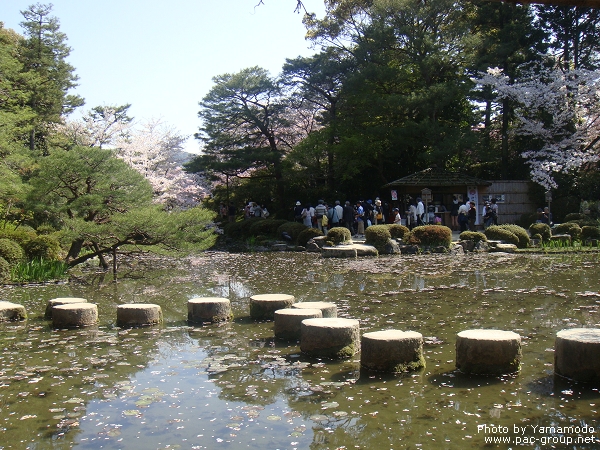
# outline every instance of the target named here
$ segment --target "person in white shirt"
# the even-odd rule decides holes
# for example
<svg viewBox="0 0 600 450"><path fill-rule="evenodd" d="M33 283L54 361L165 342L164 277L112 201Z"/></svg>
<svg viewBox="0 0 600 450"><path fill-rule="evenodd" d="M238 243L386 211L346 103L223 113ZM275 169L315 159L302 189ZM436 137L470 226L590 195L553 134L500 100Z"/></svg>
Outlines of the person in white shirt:
<svg viewBox="0 0 600 450"><path fill-rule="evenodd" d="M398 208L394 208L393 212L395 213L394 220L394 224L402 225L401 224L401 216Z"/></svg>
<svg viewBox="0 0 600 450"><path fill-rule="evenodd" d="M416 208L417 220L417 225L424 225L424 221L423 220L425 211L423 202L422 202L421 198L416 198L417 204Z"/></svg>

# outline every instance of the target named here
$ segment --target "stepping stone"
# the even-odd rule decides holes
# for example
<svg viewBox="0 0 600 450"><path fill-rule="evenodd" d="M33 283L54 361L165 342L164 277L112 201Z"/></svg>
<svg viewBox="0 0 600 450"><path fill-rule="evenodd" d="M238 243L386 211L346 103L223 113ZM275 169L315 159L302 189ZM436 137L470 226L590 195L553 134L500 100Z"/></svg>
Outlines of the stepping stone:
<svg viewBox="0 0 600 450"><path fill-rule="evenodd" d="M286 308L274 312L274 334L276 338L291 340L298 340L301 336L301 322L306 319L323 317L321 309L317 309L301 308L297 309L293 308Z"/></svg>
<svg viewBox="0 0 600 450"><path fill-rule="evenodd" d="M230 300L226 298L212 297L197 297L189 300L187 305L188 311L188 321L195 323L228 321L232 319Z"/></svg>
<svg viewBox="0 0 600 450"><path fill-rule="evenodd" d="M28 317L24 306L6 301L0 301L0 322L11 321L19 321L24 320Z"/></svg>
<svg viewBox="0 0 600 450"><path fill-rule="evenodd" d="M425 367L425 360L423 354L423 339L422 334L414 331L386 330L381 331L366 333L361 337L361 366L370 370L395 373L412 371Z"/></svg>
<svg viewBox="0 0 600 450"><path fill-rule="evenodd" d="M516 333L508 331L483 329L461 331L457 336L456 347L456 366L462 373L485 374L507 374L519 371L521 358L521 337Z"/></svg>
<svg viewBox="0 0 600 450"><path fill-rule="evenodd" d="M262 294L258 295L250 296L250 317L255 320L272 320L274 317L274 311L281 309L289 308L295 303L295 297L287 294Z"/></svg>
<svg viewBox="0 0 600 450"><path fill-rule="evenodd" d="M82 327L94 325L98 322L98 309L96 304L86 303L74 303L54 306L52 309L52 320L54 328L59 328Z"/></svg>
<svg viewBox="0 0 600 450"><path fill-rule="evenodd" d="M600 329L594 328L574 328L557 332L555 341L554 368L555 373L561 376L577 381L592 382L596 382L600 381Z"/></svg>
<svg viewBox="0 0 600 450"><path fill-rule="evenodd" d="M117 306L117 326L122 327L126 327L145 326L157 324L162 322L162 311L160 306L155 304L123 304Z"/></svg>
<svg viewBox="0 0 600 450"><path fill-rule="evenodd" d="M360 351L360 333L358 320L341 318L315 318L303 320L301 324L301 339L300 347L302 352L315 357L321 357L333 359L346 359L351 357L355 354Z"/></svg>
<svg viewBox="0 0 600 450"><path fill-rule="evenodd" d="M67 297L63 298L56 298L48 300L45 312L45 319L52 319L52 308L55 306L67 304L87 303L87 300L84 298L80 298Z"/></svg>
<svg viewBox="0 0 600 450"><path fill-rule="evenodd" d="M300 302L292 305L292 309L320 309L322 312L322 317L327 318L337 318L337 307L335 303L325 302Z"/></svg>

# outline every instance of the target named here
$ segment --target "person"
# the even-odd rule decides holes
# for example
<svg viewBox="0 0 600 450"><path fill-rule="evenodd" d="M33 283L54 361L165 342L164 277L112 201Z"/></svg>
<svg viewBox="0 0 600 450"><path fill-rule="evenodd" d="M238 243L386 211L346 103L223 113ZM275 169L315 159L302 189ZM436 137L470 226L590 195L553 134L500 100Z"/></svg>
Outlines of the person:
<svg viewBox="0 0 600 450"><path fill-rule="evenodd" d="M355 210L354 209L349 201L345 201L345 205L343 209L343 218L344 226L349 229L352 236L354 232Z"/></svg>
<svg viewBox="0 0 600 450"><path fill-rule="evenodd" d="M460 206L459 207L458 214L458 218L457 220L460 226L460 232L467 231L468 221L468 211L469 209L466 203L467 202L462 202Z"/></svg>
<svg viewBox="0 0 600 450"><path fill-rule="evenodd" d="M361 202L361 206L362 206L364 211L363 214L363 224L365 228L366 228L372 224L373 224L373 213L374 211L373 204L372 200L369 199L365 202Z"/></svg>
<svg viewBox="0 0 600 450"><path fill-rule="evenodd" d="M450 211L451 221L451 228L454 230L458 230L459 226L458 221L458 212L460 205L459 201L458 201L456 196L453 196L452 204L451 207Z"/></svg>
<svg viewBox="0 0 600 450"><path fill-rule="evenodd" d="M252 206L253 216L256 217L261 217L262 215L262 209L258 203L254 202L252 202Z"/></svg>
<svg viewBox="0 0 600 450"><path fill-rule="evenodd" d="M552 217L548 207L544 207L544 209L541 216L541 223L545 223L549 225L550 226L552 226Z"/></svg>
<svg viewBox="0 0 600 450"><path fill-rule="evenodd" d="M261 211L262 209L261 217L265 218L265 219L269 217L270 215L270 214L265 205L261 205Z"/></svg>
<svg viewBox="0 0 600 450"><path fill-rule="evenodd" d="M425 210L424 205L421 198L416 198L417 203L416 207L417 225L419 226L424 225L424 218Z"/></svg>
<svg viewBox="0 0 600 450"><path fill-rule="evenodd" d="M294 221L301 223L303 222L302 214L303 208L300 201L297 201L294 208Z"/></svg>
<svg viewBox="0 0 600 450"><path fill-rule="evenodd" d="M362 201L357 201L356 215L357 227L357 237L363 237L365 232L365 211L362 205Z"/></svg>
<svg viewBox="0 0 600 450"><path fill-rule="evenodd" d="M244 219L249 219L253 216L253 212L252 207L250 203L249 203L245 206L244 211Z"/></svg>
<svg viewBox="0 0 600 450"><path fill-rule="evenodd" d="M475 228L475 222L477 218L477 211L475 206L475 202L471 201L470 206L468 212L468 222L469 230L472 231L476 231Z"/></svg>
<svg viewBox="0 0 600 450"><path fill-rule="evenodd" d="M383 209L381 200L378 198L375 199L375 204L373 214L373 224L384 224L385 222L385 218L383 213Z"/></svg>
<svg viewBox="0 0 600 450"><path fill-rule="evenodd" d="M317 205L314 209L315 216L316 220L316 226L320 231L324 231L322 223L322 218L327 212L327 208L324 203L325 203L324 200L319 200Z"/></svg>
<svg viewBox="0 0 600 450"><path fill-rule="evenodd" d="M400 212L398 208L394 208L393 212L394 214L394 224L401 225L401 217Z"/></svg>
<svg viewBox="0 0 600 450"><path fill-rule="evenodd" d="M412 201L409 207L409 211L410 229L414 228L417 224L417 208L415 203L416 202Z"/></svg>
<svg viewBox="0 0 600 450"><path fill-rule="evenodd" d="M491 205L489 202L485 202L482 213L483 215L483 220L484 228L487 229L493 222Z"/></svg>
<svg viewBox="0 0 600 450"><path fill-rule="evenodd" d="M498 225L498 207L496 198L492 198L490 206L491 212L492 221L494 225Z"/></svg>
<svg viewBox="0 0 600 450"><path fill-rule="evenodd" d="M329 228L332 228L340 226L343 216L343 209L340 204L339 200L335 200L335 206L328 210Z"/></svg>
<svg viewBox="0 0 600 450"><path fill-rule="evenodd" d="M303 224L308 227L313 227L314 207L313 209L310 203L308 203L304 208L301 214L301 216L303 220Z"/></svg>

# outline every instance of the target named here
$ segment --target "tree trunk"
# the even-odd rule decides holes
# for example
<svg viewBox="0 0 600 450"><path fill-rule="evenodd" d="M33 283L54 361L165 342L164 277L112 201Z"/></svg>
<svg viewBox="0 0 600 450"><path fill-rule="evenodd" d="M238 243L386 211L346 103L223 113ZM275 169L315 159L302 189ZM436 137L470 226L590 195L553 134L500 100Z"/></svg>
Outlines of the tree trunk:
<svg viewBox="0 0 600 450"><path fill-rule="evenodd" d="M68 264L77 258L77 257L81 251L84 241L83 239L78 239L74 241L73 241L67 255L64 261Z"/></svg>

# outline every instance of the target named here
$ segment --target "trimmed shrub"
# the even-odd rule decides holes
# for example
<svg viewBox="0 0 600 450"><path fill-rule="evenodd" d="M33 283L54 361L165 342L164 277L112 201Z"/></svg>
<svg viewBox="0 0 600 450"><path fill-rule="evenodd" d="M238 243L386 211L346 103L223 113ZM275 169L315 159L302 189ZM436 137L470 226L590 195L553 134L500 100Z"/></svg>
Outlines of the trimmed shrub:
<svg viewBox="0 0 600 450"><path fill-rule="evenodd" d="M487 243L487 239L486 235L482 232L465 231L461 233L460 232L459 239L462 240L471 240L477 243L478 242L482 241Z"/></svg>
<svg viewBox="0 0 600 450"><path fill-rule="evenodd" d="M297 242L299 236L301 232L308 228L304 224L296 222L286 222L278 227L277 231L277 235L280 239L285 231L291 238L292 242Z"/></svg>
<svg viewBox="0 0 600 450"><path fill-rule="evenodd" d="M583 219L573 220L572 220L567 223L575 223L581 227L586 226L597 226L599 225L598 221L593 219L589 217L587 217Z"/></svg>
<svg viewBox="0 0 600 450"><path fill-rule="evenodd" d="M373 225L365 228L365 244L374 246L374 247L379 250L384 248L392 238L387 225Z"/></svg>
<svg viewBox="0 0 600 450"><path fill-rule="evenodd" d="M9 239L18 243L19 245L23 246L30 240L37 236L35 232L27 227L20 227L15 229L13 225L6 224L6 226L0 226L0 239Z"/></svg>
<svg viewBox="0 0 600 450"><path fill-rule="evenodd" d="M25 244L24 249L29 259L33 259L56 260L60 259L61 246L57 238L51 235L40 235Z"/></svg>
<svg viewBox="0 0 600 450"><path fill-rule="evenodd" d="M596 226L583 226L582 228L581 237L582 241L584 241L588 239L600 239L600 228Z"/></svg>
<svg viewBox="0 0 600 450"><path fill-rule="evenodd" d="M588 217L584 214L580 213L570 213L565 216L564 221L567 222L575 221L580 220L584 220Z"/></svg>
<svg viewBox="0 0 600 450"><path fill-rule="evenodd" d="M580 240L582 231L581 227L577 223L571 222L561 224L557 225L552 229L553 235L567 234L570 235L572 240Z"/></svg>
<svg viewBox="0 0 600 450"><path fill-rule="evenodd" d="M316 228L311 228L305 227L305 229L299 233L297 240L297 245L304 247L306 247L306 246L309 240L313 238L319 236L323 236L322 232Z"/></svg>
<svg viewBox="0 0 600 450"><path fill-rule="evenodd" d="M25 259L25 253L22 247L16 242L10 239L2 238L0 241L0 256L7 261L10 265L17 264Z"/></svg>
<svg viewBox="0 0 600 450"><path fill-rule="evenodd" d="M552 233L551 229L549 225L544 223L532 223L529 227L529 232L532 236L536 235L540 235L543 242L547 242L550 240Z"/></svg>
<svg viewBox="0 0 600 450"><path fill-rule="evenodd" d="M397 224L388 224L387 226L390 234L393 239L399 238L402 239L410 233L410 230L406 226Z"/></svg>
<svg viewBox="0 0 600 450"><path fill-rule="evenodd" d="M0 283L5 283L9 281L10 281L10 265L4 258L0 257Z"/></svg>
<svg viewBox="0 0 600 450"><path fill-rule="evenodd" d="M243 240L251 236L252 236L250 229L253 224L259 221L264 221L265 219L258 217L246 219L240 221L227 223L223 228L225 236L235 239Z"/></svg>
<svg viewBox="0 0 600 450"><path fill-rule="evenodd" d="M510 231L517 236L519 241L517 245L518 248L526 248L529 246L530 238L529 234L526 229L517 225L511 224L503 224L499 227L506 229Z"/></svg>
<svg viewBox="0 0 600 450"><path fill-rule="evenodd" d="M334 227L328 231L327 237L329 242L330 241L335 245L345 242L351 241L351 232L347 228L343 227Z"/></svg>
<svg viewBox="0 0 600 450"><path fill-rule="evenodd" d="M252 221L249 231L252 236L257 236L261 235L266 236L277 236L277 231L279 227L288 221L280 219L264 219L257 221Z"/></svg>
<svg viewBox="0 0 600 450"><path fill-rule="evenodd" d="M408 238L408 244L430 246L442 246L449 247L452 241L452 231L449 227L437 225L425 225L416 227L412 230Z"/></svg>
<svg viewBox="0 0 600 450"><path fill-rule="evenodd" d="M500 226L492 225L485 230L484 233L489 240L498 240L518 246L519 244L519 240L518 236L508 229L504 228Z"/></svg>
<svg viewBox="0 0 600 450"><path fill-rule="evenodd" d="M532 235L531 239L535 239L541 241L543 241L543 238L541 234L537 233L533 235Z"/></svg>

